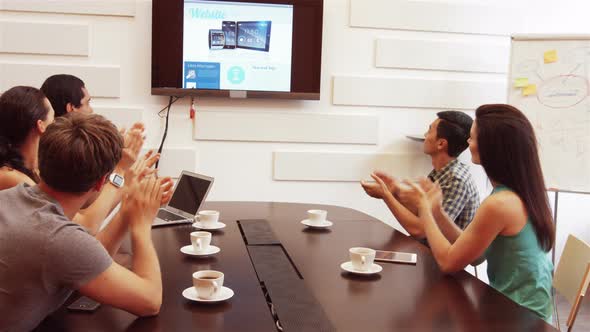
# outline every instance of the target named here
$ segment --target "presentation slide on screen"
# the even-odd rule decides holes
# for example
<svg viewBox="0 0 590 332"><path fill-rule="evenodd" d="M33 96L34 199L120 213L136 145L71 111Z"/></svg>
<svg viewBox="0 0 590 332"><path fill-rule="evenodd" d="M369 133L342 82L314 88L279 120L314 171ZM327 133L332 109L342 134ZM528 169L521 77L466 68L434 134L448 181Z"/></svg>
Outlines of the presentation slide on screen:
<svg viewBox="0 0 590 332"><path fill-rule="evenodd" d="M293 6L290 5L184 0L183 60L183 88L237 90L272 91L289 92L291 87L291 66Z"/></svg>

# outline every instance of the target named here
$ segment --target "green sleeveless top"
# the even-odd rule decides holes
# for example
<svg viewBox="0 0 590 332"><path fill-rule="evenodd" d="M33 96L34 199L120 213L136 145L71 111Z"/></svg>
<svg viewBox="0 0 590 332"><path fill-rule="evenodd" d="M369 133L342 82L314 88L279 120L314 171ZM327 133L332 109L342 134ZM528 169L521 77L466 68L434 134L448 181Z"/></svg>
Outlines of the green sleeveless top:
<svg viewBox="0 0 590 332"><path fill-rule="evenodd" d="M525 226L518 234L511 236L498 235L491 244L486 251L488 277L491 286L519 304L531 310L547 321L551 320L552 312L552 299L551 295L553 266L546 252L541 248L532 224L529 217ZM492 195L501 191L510 189L504 186L498 186L493 190Z"/></svg>

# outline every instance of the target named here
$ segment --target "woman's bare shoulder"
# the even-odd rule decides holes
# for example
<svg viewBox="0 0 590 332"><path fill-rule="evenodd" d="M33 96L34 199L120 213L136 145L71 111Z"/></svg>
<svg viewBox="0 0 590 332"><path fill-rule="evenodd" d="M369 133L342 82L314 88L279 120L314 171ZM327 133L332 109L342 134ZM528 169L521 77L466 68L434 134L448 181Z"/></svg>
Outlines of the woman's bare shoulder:
<svg viewBox="0 0 590 332"><path fill-rule="evenodd" d="M525 205L518 195L511 191L502 191L492 195L485 199L480 208L488 217L489 221L497 223L499 222L504 224L502 235L510 235L513 233L518 233L526 223L528 216Z"/></svg>
<svg viewBox="0 0 590 332"><path fill-rule="evenodd" d="M22 183L26 183L30 185L35 185L35 182L29 177L25 174L17 170L5 166L0 168L0 190L8 189L18 185Z"/></svg>

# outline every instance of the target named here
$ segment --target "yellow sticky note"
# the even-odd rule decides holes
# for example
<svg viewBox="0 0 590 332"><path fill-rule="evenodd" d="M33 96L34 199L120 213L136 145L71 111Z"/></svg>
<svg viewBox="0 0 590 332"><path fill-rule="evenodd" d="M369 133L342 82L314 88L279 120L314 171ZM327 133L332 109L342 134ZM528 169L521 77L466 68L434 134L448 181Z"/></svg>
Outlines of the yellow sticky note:
<svg viewBox="0 0 590 332"><path fill-rule="evenodd" d="M522 93L523 96L535 95L537 91L537 88L535 84L530 84L523 88Z"/></svg>
<svg viewBox="0 0 590 332"><path fill-rule="evenodd" d="M514 87L519 88L523 88L529 85L528 78L516 78L514 83Z"/></svg>
<svg viewBox="0 0 590 332"><path fill-rule="evenodd" d="M558 60L557 50L549 50L544 53L544 63L550 63L557 62Z"/></svg>

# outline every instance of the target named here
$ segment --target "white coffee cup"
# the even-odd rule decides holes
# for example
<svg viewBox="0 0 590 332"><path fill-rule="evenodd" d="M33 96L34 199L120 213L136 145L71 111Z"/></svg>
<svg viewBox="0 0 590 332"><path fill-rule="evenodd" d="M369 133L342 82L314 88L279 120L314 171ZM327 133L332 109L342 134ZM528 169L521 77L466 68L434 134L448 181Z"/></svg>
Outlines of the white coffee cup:
<svg viewBox="0 0 590 332"><path fill-rule="evenodd" d="M196 217L195 216L196 221L200 222L203 226L208 227L215 225L218 221L220 213L218 211L210 210L202 210L204 211L199 211Z"/></svg>
<svg viewBox="0 0 590 332"><path fill-rule="evenodd" d="M196 291L199 298L206 299L211 299L216 297L219 293L223 285L224 279L224 275L222 272L211 270L204 270L193 273L193 285Z"/></svg>
<svg viewBox="0 0 590 332"><path fill-rule="evenodd" d="M210 232L200 231L194 231L196 232L191 232L190 235L192 245L195 252L202 252L207 250L208 249L211 242L212 235Z"/></svg>
<svg viewBox="0 0 590 332"><path fill-rule="evenodd" d="M307 211L308 215L308 219L310 224L319 225L324 224L326 220L327 215L327 211L326 210L322 210L312 209L314 210L309 210Z"/></svg>
<svg viewBox="0 0 590 332"><path fill-rule="evenodd" d="M354 269L360 271L368 271L373 264L375 257L376 251L372 249L368 248L360 247L354 247L349 249L350 258Z"/></svg>

